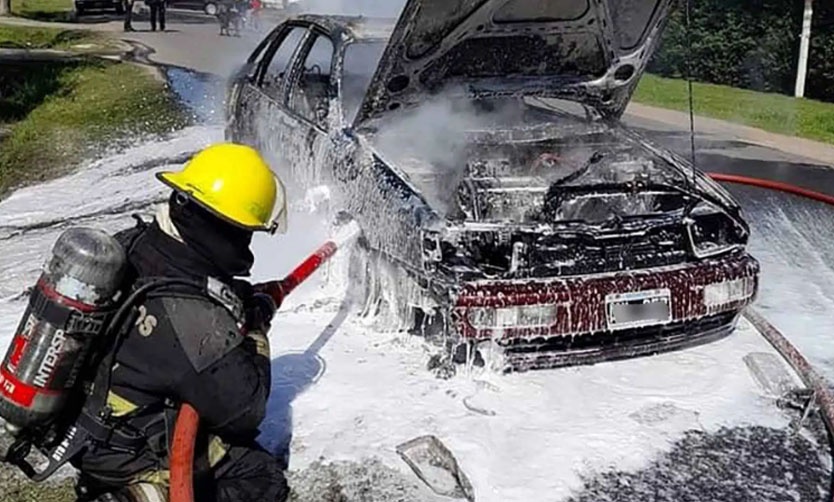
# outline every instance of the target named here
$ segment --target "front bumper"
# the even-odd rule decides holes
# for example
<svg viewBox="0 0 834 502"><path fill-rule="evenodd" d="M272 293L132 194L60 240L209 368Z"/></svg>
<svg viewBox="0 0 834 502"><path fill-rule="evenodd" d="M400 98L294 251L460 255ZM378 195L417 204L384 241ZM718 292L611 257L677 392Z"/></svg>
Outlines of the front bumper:
<svg viewBox="0 0 834 502"><path fill-rule="evenodd" d="M478 281L462 284L451 312L454 329L465 341L476 342L491 340L503 348L513 369L522 369L596 363L605 360L656 353L714 340L732 332L739 313L754 300L758 285L759 264L747 253L733 255L673 266L597 275L506 281ZM669 290L669 320L625 329L612 329L606 299L616 295L653 290ZM473 322L473 312L488 309L511 311L513 307L522 307L549 313L545 321L525 326L505 324L500 327L485 327ZM736 294L739 287L727 288L734 294L722 298L714 292L722 284L743 286L740 294Z"/></svg>

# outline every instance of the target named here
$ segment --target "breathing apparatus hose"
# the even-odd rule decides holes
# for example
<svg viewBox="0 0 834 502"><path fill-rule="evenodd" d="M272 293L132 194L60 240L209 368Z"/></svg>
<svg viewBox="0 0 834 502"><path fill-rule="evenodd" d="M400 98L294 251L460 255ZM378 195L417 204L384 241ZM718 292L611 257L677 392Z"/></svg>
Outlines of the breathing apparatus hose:
<svg viewBox="0 0 834 502"><path fill-rule="evenodd" d="M172 442L170 492L172 501L179 500L185 500L193 502L193 467L194 447L199 420L196 410L186 403L182 405L177 421ZM166 286L184 286L205 289L205 283L192 280L176 278L166 278L155 280L138 288L128 297L114 316L110 326L117 330L130 314L132 308L142 298L154 289ZM108 368L113 366L115 355L122 340L124 333L114 334L114 347L109 351ZM110 384L111 374L108 372L108 388Z"/></svg>

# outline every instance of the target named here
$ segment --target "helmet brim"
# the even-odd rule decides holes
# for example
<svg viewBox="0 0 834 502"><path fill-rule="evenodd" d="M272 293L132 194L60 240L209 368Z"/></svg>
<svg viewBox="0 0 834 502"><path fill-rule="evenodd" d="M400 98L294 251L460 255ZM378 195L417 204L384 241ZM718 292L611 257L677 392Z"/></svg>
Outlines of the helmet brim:
<svg viewBox="0 0 834 502"><path fill-rule="evenodd" d="M209 202L205 200L197 188L187 182L179 172L172 172L168 171L156 173L156 178L164 184L184 195L223 221L243 229L254 231L274 232L271 225L267 226L256 222L252 222L238 221L223 214L212 207Z"/></svg>

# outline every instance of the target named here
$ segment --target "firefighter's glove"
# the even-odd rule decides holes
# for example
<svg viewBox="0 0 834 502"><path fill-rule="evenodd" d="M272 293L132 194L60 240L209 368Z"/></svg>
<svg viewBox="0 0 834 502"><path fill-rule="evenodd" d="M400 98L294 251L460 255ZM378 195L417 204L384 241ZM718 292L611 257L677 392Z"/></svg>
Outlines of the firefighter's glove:
<svg viewBox="0 0 834 502"><path fill-rule="evenodd" d="M255 293L249 299L245 307L245 318L246 326L249 331L259 331L265 334L269 331L271 322L277 310L278 306L275 301L269 294L263 293Z"/></svg>
<svg viewBox="0 0 834 502"><path fill-rule="evenodd" d="M256 284L252 287L255 293L262 293L271 297L279 309L285 296L284 287L281 281L271 281L268 282Z"/></svg>

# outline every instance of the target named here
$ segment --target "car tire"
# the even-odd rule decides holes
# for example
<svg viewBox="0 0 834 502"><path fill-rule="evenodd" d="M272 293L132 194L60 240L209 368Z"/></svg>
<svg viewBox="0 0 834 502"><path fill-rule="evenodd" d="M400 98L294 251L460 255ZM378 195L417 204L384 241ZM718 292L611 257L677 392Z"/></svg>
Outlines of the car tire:
<svg viewBox="0 0 834 502"><path fill-rule="evenodd" d="M124 7L122 3L117 3L115 6L115 11L117 15L124 15L125 11Z"/></svg>
<svg viewBox="0 0 834 502"><path fill-rule="evenodd" d="M76 2L74 6L75 10L75 13L76 17L82 16L84 14L85 8L81 5L77 3Z"/></svg>
<svg viewBox="0 0 834 502"><path fill-rule="evenodd" d="M207 2L204 6L204 13L211 16L215 16L216 15L218 11L218 7L216 3L212 2Z"/></svg>

